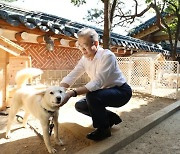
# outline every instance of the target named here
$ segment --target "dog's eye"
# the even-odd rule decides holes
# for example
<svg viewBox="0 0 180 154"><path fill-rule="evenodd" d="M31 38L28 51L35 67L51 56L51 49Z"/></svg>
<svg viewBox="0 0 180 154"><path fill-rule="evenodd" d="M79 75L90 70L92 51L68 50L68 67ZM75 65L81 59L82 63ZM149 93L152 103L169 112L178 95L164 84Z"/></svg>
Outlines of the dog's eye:
<svg viewBox="0 0 180 154"><path fill-rule="evenodd" d="M59 89L59 93L62 93L61 89L60 91Z"/></svg>
<svg viewBox="0 0 180 154"><path fill-rule="evenodd" d="M54 94L52 91L50 93L51 95Z"/></svg>

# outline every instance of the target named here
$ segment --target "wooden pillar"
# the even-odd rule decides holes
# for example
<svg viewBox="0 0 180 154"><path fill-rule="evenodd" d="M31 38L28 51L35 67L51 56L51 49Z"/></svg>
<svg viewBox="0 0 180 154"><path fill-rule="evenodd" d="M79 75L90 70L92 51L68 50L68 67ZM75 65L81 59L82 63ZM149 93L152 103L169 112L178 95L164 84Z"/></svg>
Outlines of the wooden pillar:
<svg viewBox="0 0 180 154"><path fill-rule="evenodd" d="M6 63L7 53L5 51L1 50L0 51L0 110L4 110L6 107L6 79L7 75L6 72L7 74L6 69Z"/></svg>
<svg viewBox="0 0 180 154"><path fill-rule="evenodd" d="M5 98L4 107L6 107L8 103L8 96L9 98L8 91L9 81L8 70L9 58L9 54L10 53L6 52L6 56L5 65L5 72L4 70L5 76L5 90L4 94L5 92L4 96Z"/></svg>
<svg viewBox="0 0 180 154"><path fill-rule="evenodd" d="M0 65L0 110L3 110L4 94L3 96L4 86L4 62L3 64L1 60Z"/></svg>
<svg viewBox="0 0 180 154"><path fill-rule="evenodd" d="M2 36L0 36L0 110L4 110L5 109L7 104L6 100L9 100L6 97L7 93L9 80L7 70L7 66L9 63L9 54L11 54L15 56L19 56L22 51L24 51L24 48L21 47L13 42Z"/></svg>

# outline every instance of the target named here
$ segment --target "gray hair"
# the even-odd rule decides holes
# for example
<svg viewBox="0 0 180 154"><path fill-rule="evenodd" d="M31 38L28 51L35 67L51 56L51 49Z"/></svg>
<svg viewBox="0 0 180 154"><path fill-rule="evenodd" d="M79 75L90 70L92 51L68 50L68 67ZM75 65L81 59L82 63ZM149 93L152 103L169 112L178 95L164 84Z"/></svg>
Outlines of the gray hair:
<svg viewBox="0 0 180 154"><path fill-rule="evenodd" d="M98 34L94 29L90 28L82 28L82 30L81 28L77 34L78 38L80 37L87 36L91 36L89 37L93 40L91 41L98 41L99 38Z"/></svg>

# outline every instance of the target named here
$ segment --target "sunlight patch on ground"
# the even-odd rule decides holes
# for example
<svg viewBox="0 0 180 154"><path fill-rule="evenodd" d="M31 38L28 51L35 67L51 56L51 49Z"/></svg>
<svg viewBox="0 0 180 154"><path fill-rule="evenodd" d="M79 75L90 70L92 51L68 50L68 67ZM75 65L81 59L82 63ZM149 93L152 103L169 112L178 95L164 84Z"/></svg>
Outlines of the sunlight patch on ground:
<svg viewBox="0 0 180 154"><path fill-rule="evenodd" d="M8 139L5 138L6 128L7 127L4 127L0 129L0 133L3 134L3 137L0 138L0 144L6 143L19 140L31 137L37 136L37 135L32 128L30 128L29 124L25 129L22 124L23 123L18 122L16 117L15 117L11 126L11 137ZM28 119L29 119L28 122L35 130L41 134L42 134L42 131L39 121L32 116L30 115ZM3 117L3 119L1 116L1 120L0 122L3 123L7 123L7 117ZM16 114L19 115L23 117L24 115L24 111L20 110L22 111L20 111Z"/></svg>
<svg viewBox="0 0 180 154"><path fill-rule="evenodd" d="M65 122L72 123L76 123L82 126L87 127L91 126L92 125L92 121L91 117L84 115L76 111L74 106L77 101L81 99L82 99L83 96L79 96L75 98L71 98L67 104L60 108L59 120L58 118L59 123L67 123ZM146 106L149 102L151 100L149 100L145 98L140 100L139 98L132 97L130 101L125 105L121 107L117 108L109 107L107 107L107 109L112 111L118 114L122 112L129 112L133 110L133 109L137 109L144 105ZM63 115L61 113L62 111ZM65 111L67 112L64 112Z"/></svg>
<svg viewBox="0 0 180 154"><path fill-rule="evenodd" d="M71 98L68 103L61 107L59 111L59 116L58 121L61 126L61 124L70 123L75 123L80 125L84 127L92 127L92 121L91 117L84 115L76 111L74 106L76 102L82 98L84 96L77 96L79 97ZM10 139L6 139L5 136L6 127L1 128L0 133L4 135L4 136L0 138L0 144L1 144L18 140L31 137L37 136L33 129L29 128L29 126L26 128L22 128L22 124L17 122L16 118L15 117L12 127L12 132L11 137ZM133 110L133 109L137 109L144 105L147 106L148 103L152 101L153 100L148 99L147 100L145 96L143 99L135 98L137 97L132 97L130 101L125 105L121 107L117 108L108 107L106 108L118 114L119 116L121 113L122 112L129 112ZM38 120L31 116L30 115L28 123L34 128L35 128L38 133L42 134L42 129L40 124ZM7 123L7 118L3 120L3 118L1 118L1 123ZM19 112L18 114L22 116L23 116L23 112Z"/></svg>
<svg viewBox="0 0 180 154"><path fill-rule="evenodd" d="M4 129L0 132L4 133L4 135L0 140L0 144L6 143L19 140L35 136L37 136L33 130L28 127L27 128L23 128L21 124L19 124L16 122L14 123L13 123L11 131L12 132L11 134L11 138L7 139L6 140L5 135L6 129Z"/></svg>
<svg viewBox="0 0 180 154"><path fill-rule="evenodd" d="M60 108L59 113L59 117L58 119L59 123L76 123L84 127L89 127L92 123L91 117L85 115L80 113L77 111L76 110L74 106L77 101L81 99L82 99L83 96L77 96L79 97L74 97L70 99L67 103L68 104L66 104Z"/></svg>
<svg viewBox="0 0 180 154"><path fill-rule="evenodd" d="M132 98L126 105L122 106L119 110L120 111L130 112L131 110L140 108L142 105L146 105L149 103L145 100L139 100L139 98L136 102L136 98Z"/></svg>

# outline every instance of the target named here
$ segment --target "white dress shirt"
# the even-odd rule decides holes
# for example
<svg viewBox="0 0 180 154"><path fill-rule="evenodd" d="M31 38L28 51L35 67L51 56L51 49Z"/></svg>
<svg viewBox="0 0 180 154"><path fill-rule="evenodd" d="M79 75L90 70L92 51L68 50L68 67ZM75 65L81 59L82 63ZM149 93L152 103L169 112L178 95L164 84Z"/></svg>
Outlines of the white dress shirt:
<svg viewBox="0 0 180 154"><path fill-rule="evenodd" d="M93 60L90 60L83 56L82 57L79 61L75 68L65 77L63 79L61 82L61 83L65 83L71 86L78 78L86 72L87 74L90 77L90 81L84 86L90 91L94 91L99 89L108 88L115 86L115 85L120 86L126 82L126 80L124 76L119 68L116 57L113 52L109 51L111 50L99 48L94 57Z"/></svg>

